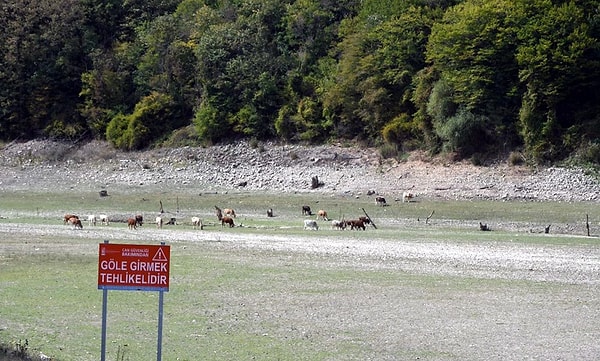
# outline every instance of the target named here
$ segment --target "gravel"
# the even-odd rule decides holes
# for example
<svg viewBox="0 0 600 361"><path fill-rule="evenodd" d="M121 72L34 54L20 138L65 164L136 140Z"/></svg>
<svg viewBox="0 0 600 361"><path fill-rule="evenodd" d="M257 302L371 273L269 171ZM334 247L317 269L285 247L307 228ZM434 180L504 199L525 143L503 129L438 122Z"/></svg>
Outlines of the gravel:
<svg viewBox="0 0 600 361"><path fill-rule="evenodd" d="M141 152L120 153L103 142L93 142L78 146L46 141L32 141L25 143L9 143L0 152L0 188L5 189L27 189L33 184L42 189L72 189L93 190L140 185L167 189L175 184L182 190L227 191L233 189L243 189L249 191L283 192L374 193L398 200L405 190L417 194L422 198L440 199L531 200L537 201L600 202L600 183L598 177L588 174L581 168L511 166L501 162L490 166L475 166L465 161L448 164L439 159L426 159L421 153L414 153L404 162L381 158L376 149L333 145L311 146L265 143L253 146L244 141L206 148L200 147L165 148ZM313 177L317 177L321 187L312 189Z"/></svg>

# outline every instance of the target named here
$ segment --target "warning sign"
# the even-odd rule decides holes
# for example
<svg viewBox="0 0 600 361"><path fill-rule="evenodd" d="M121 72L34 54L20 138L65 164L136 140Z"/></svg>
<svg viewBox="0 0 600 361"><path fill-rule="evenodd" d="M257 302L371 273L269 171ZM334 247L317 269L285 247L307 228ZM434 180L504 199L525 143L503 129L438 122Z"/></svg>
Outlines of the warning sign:
<svg viewBox="0 0 600 361"><path fill-rule="evenodd" d="M144 245L100 243L99 248L98 281L98 289L105 289L136 290L149 291L168 291L169 285L169 276L170 246L166 245Z"/></svg>

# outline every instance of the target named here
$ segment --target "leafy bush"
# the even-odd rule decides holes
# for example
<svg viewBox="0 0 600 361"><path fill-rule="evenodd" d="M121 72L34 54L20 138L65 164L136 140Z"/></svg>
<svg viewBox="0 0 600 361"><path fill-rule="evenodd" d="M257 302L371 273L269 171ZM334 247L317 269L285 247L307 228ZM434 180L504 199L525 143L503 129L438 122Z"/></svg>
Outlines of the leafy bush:
<svg viewBox="0 0 600 361"><path fill-rule="evenodd" d="M226 119L217 107L213 106L210 101L204 101L196 112L194 119L194 124L198 133L198 135L203 142L214 143L219 141L226 137L227 134L231 131L230 126Z"/></svg>
<svg viewBox="0 0 600 361"><path fill-rule="evenodd" d="M200 139L194 125L188 125L188 126L180 128L172 132L168 139L164 141L162 145L166 147L171 147L196 146L200 145Z"/></svg>
<svg viewBox="0 0 600 361"><path fill-rule="evenodd" d="M462 108L455 115L449 118L444 122L437 122L435 129L437 133L444 141L444 145L447 151L458 152L463 156L471 155L480 150L484 150L488 140L486 137L485 128L487 121L485 117L476 115Z"/></svg>
<svg viewBox="0 0 600 361"><path fill-rule="evenodd" d="M381 156L385 159L389 159L394 158L398 159L400 155L400 153L397 145L389 143L384 143L383 145L379 147L379 152Z"/></svg>
<svg viewBox="0 0 600 361"><path fill-rule="evenodd" d="M176 110L175 104L170 96L155 92L143 98L136 105L133 113L129 115L118 114L108 123L106 137L115 147L126 150L142 149L149 146L152 142L157 140L162 137L177 126L180 116Z"/></svg>
<svg viewBox="0 0 600 361"><path fill-rule="evenodd" d="M596 142L587 142L589 143L582 144L576 152L575 156L579 162L586 163L591 163L596 165L600 165L600 143Z"/></svg>
<svg viewBox="0 0 600 361"><path fill-rule="evenodd" d="M523 164L525 160L523 154L520 152L514 151L510 153L508 157L508 164L514 166Z"/></svg>

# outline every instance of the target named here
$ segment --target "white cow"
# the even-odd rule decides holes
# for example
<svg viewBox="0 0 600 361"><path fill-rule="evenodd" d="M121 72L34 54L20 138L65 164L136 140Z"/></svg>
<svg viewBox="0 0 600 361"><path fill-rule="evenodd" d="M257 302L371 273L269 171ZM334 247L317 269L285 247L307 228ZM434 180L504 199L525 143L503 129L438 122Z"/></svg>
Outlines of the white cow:
<svg viewBox="0 0 600 361"><path fill-rule="evenodd" d="M318 230L318 225L316 220L304 220L304 230Z"/></svg>
<svg viewBox="0 0 600 361"><path fill-rule="evenodd" d="M162 228L163 224L163 218L159 216L157 216L155 221L157 226L157 228Z"/></svg>
<svg viewBox="0 0 600 361"><path fill-rule="evenodd" d="M192 217L191 219L193 227L193 229L195 229L200 228L202 231L203 227L202 220L198 217Z"/></svg>
<svg viewBox="0 0 600 361"><path fill-rule="evenodd" d="M404 192L402 197L402 201L405 202L410 202L415 196L416 195L410 192Z"/></svg>
<svg viewBox="0 0 600 361"><path fill-rule="evenodd" d="M109 220L108 215L104 214L100 214L98 217L102 225L109 225Z"/></svg>
<svg viewBox="0 0 600 361"><path fill-rule="evenodd" d="M88 215L88 225L91 226L96 226L97 220L96 216L94 215Z"/></svg>
<svg viewBox="0 0 600 361"><path fill-rule="evenodd" d="M335 229L340 230L344 230L346 225L345 221L336 220L332 220L331 223L331 228L335 230Z"/></svg>

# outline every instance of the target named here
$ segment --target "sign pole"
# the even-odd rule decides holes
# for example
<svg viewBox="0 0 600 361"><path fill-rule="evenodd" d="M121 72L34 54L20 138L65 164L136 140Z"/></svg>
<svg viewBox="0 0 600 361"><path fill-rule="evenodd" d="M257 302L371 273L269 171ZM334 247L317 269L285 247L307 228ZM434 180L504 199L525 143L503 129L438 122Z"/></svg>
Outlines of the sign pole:
<svg viewBox="0 0 600 361"><path fill-rule="evenodd" d="M158 329L157 350L157 361L161 361L162 357L162 339L163 317L163 296L164 292L163 291L159 291L159 302L158 323Z"/></svg>
<svg viewBox="0 0 600 361"><path fill-rule="evenodd" d="M101 342L101 361L106 361L106 340L107 318L107 307L108 289L103 287L102 315L102 319ZM104 240L105 245L109 243L108 240Z"/></svg>
<svg viewBox="0 0 600 361"><path fill-rule="evenodd" d="M157 361L161 361L162 357L162 340L163 318L163 298L164 294L163 290L159 290L159 298L158 321L158 326L157 349ZM161 245L165 245L165 242L161 242Z"/></svg>
<svg viewBox="0 0 600 361"><path fill-rule="evenodd" d="M108 291L107 289L103 289L103 293L102 316L102 324L101 347L101 361L106 361L106 340L107 318L107 299Z"/></svg>

